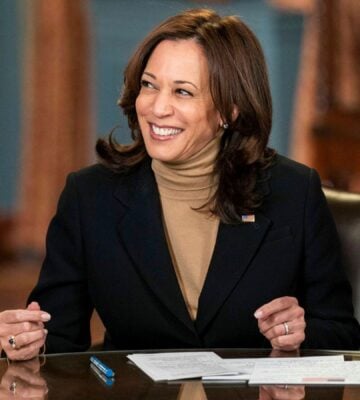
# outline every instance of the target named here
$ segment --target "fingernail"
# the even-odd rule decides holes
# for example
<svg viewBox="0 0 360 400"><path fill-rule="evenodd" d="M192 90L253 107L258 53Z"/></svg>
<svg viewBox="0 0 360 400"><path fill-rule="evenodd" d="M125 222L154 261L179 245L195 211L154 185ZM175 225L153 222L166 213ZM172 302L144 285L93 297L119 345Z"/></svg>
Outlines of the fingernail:
<svg viewBox="0 0 360 400"><path fill-rule="evenodd" d="M259 310L257 310L254 314L255 318L260 319L258 318L262 318L263 314L263 311Z"/></svg>
<svg viewBox="0 0 360 400"><path fill-rule="evenodd" d="M48 330L46 329L44 329L45 336L46 335L48 334Z"/></svg>
<svg viewBox="0 0 360 400"><path fill-rule="evenodd" d="M41 315L41 319L44 321L49 321L51 319L51 315L47 313L42 313Z"/></svg>

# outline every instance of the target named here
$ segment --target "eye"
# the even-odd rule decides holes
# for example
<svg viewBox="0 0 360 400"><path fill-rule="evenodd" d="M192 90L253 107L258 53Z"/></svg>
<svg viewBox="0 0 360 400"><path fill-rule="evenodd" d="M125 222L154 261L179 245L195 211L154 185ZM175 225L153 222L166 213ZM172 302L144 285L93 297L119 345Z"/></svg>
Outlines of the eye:
<svg viewBox="0 0 360 400"><path fill-rule="evenodd" d="M154 88L154 85L150 82L146 80L142 79L140 83L141 85L141 87L148 88Z"/></svg>
<svg viewBox="0 0 360 400"><path fill-rule="evenodd" d="M181 95L182 96L189 97L187 96L191 97L194 95L189 91L181 88L177 88L179 89L176 89L176 93Z"/></svg>

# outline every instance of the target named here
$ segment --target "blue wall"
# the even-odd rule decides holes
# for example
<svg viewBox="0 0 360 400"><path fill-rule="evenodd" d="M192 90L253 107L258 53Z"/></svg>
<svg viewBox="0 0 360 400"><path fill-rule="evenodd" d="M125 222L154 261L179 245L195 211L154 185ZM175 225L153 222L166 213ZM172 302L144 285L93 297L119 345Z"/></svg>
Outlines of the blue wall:
<svg viewBox="0 0 360 400"><path fill-rule="evenodd" d="M11 210L15 201L16 195L16 185L18 177L19 163L20 115L21 110L20 97L20 39L17 1L11 0L1 0L0 9L0 211L6 212Z"/></svg>
<svg viewBox="0 0 360 400"><path fill-rule="evenodd" d="M184 0L89 0L93 40L94 87L96 112L97 129L98 135L105 135L116 125L120 125L117 136L119 141L128 142L129 138L127 124L116 104L121 89L123 69L130 55L138 43L153 26L165 18L187 8L200 6L200 3ZM282 14L268 6L264 0L230 0L226 5L209 5L223 14L236 14L242 17L255 32L263 46L268 63L274 103L274 122L271 145L283 154L287 154L291 113L297 70L300 41L302 30L302 17L289 14ZM21 60L22 28L21 17L24 7L22 0L0 0L0 211L12 211L16 204L17 183L19 175L20 157L19 147L21 131Z"/></svg>

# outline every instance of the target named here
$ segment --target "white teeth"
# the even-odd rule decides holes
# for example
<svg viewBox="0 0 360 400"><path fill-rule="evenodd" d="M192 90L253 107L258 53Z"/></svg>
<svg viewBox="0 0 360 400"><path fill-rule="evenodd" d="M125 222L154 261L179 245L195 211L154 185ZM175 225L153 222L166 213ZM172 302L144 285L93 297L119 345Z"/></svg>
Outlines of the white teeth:
<svg viewBox="0 0 360 400"><path fill-rule="evenodd" d="M153 125L151 125L153 131L156 135L163 136L171 136L179 134L182 130L181 129L171 128L161 128L157 126Z"/></svg>

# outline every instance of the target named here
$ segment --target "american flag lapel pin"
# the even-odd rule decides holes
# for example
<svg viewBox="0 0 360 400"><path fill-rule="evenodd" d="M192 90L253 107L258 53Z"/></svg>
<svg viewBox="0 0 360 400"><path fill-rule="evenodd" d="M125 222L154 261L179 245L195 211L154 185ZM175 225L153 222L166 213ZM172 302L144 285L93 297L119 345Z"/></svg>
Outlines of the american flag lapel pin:
<svg viewBox="0 0 360 400"><path fill-rule="evenodd" d="M241 216L242 222L245 223L254 223L255 221L255 214L245 214Z"/></svg>

